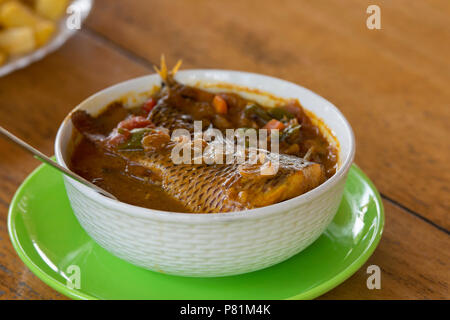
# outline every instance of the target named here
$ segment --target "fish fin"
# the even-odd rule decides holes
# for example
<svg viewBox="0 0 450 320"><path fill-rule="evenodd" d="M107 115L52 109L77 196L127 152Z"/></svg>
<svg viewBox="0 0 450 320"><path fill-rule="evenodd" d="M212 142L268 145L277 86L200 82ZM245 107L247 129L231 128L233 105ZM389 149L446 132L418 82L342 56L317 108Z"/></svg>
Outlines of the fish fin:
<svg viewBox="0 0 450 320"><path fill-rule="evenodd" d="M180 68L182 63L182 62L181 58L170 71L167 67L167 66L164 54L162 54L161 57L160 63L160 67L154 66L154 70L159 74L164 83L168 85L169 86L174 84L175 82L174 77Z"/></svg>

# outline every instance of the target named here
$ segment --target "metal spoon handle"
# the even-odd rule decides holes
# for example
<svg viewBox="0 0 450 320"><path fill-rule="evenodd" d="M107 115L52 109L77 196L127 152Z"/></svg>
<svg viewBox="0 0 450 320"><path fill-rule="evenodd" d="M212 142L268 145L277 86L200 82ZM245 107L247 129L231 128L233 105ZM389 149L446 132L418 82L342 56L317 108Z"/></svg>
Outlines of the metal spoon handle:
<svg viewBox="0 0 450 320"><path fill-rule="evenodd" d="M16 136L11 133L7 130L0 126L0 133L33 155L34 157L60 171L66 175L89 187L93 189L99 193L107 197L117 200L117 198L108 192L97 186L84 178L69 170L63 167L39 151Z"/></svg>

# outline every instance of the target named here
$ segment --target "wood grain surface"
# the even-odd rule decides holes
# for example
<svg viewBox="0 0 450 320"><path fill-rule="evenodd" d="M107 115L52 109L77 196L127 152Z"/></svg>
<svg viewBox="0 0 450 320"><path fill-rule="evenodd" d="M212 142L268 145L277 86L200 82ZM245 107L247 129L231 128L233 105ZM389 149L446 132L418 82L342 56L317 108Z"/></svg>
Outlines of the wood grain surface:
<svg viewBox="0 0 450 320"><path fill-rule="evenodd" d="M386 223L385 232L378 248L365 266L343 284L321 297L325 299L449 299L450 198L449 194L450 172L449 155L450 85L450 0L405 1L345 1L251 0L247 1L167 0L97 0L94 9L83 30L58 51L27 68L0 79L0 124L49 154L53 153L53 140L60 122L75 105L98 90L124 80L153 72L152 64L158 61L161 53L165 53L170 63L182 58L184 68L211 68L232 69L262 73L298 83L322 95L340 108L353 126L357 143L356 163L368 174L380 191L385 205ZM6 223L8 207L15 190L38 163L19 149L0 138L0 299L60 299L64 298L39 280L26 268L14 251L8 237ZM366 9L369 4L378 4L381 9L382 30L369 30L366 26ZM382 290L367 290L367 265L379 265L382 271Z"/></svg>

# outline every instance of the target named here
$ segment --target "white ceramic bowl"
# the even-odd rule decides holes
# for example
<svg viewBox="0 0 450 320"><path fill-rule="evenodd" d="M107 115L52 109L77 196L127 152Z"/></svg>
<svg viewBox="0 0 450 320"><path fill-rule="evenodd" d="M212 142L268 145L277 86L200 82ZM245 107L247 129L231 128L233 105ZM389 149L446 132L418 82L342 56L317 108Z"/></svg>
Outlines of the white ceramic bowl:
<svg viewBox="0 0 450 320"><path fill-rule="evenodd" d="M281 203L248 211L216 214L192 214L167 212L147 209L112 200L101 195L68 177L64 177L66 188L73 210L81 225L96 242L115 255L135 265L163 273L186 276L207 277L234 275L262 269L283 261L300 252L316 240L331 222L338 208L343 192L347 174L354 157L355 147L353 132L349 124L339 110L328 101L307 89L286 81L266 76L243 72L216 70L188 70L177 73L177 80L186 84L223 82L257 89L284 98L298 98L302 105L322 119L333 132L340 144L340 166L336 174L320 186L305 194ZM82 109L95 114L112 102L124 97L141 97L154 86L160 84L160 77L155 74L124 82L97 93L80 104L75 110ZM56 161L67 168L73 128L69 115L59 129L55 144Z"/></svg>

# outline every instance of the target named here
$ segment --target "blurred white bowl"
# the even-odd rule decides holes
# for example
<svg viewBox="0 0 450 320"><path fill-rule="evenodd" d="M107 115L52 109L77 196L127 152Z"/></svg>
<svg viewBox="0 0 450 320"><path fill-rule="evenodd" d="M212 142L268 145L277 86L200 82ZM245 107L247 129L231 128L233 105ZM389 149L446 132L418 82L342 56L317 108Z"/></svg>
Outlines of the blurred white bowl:
<svg viewBox="0 0 450 320"><path fill-rule="evenodd" d="M353 132L348 122L335 106L320 96L296 84L266 76L244 72L217 70L188 70L177 73L177 80L187 84L224 82L256 89L284 98L298 98L302 105L322 119L340 142L340 165L335 175L318 187L300 196L274 205L246 211L215 214L194 214L167 212L143 208L112 200L101 195L68 177L64 177L66 188L73 210L81 225L94 240L111 253L135 265L163 273L186 276L207 277L233 275L254 271L279 263L302 251L320 236L332 220L341 201L347 174L354 157L355 147ZM80 104L75 110L81 109L95 115L108 104L124 97L137 97L161 82L159 76L155 74L124 82L97 93ZM69 115L59 129L55 144L55 152L58 163L66 167L70 157L70 143L73 133L73 126Z"/></svg>
<svg viewBox="0 0 450 320"><path fill-rule="evenodd" d="M52 52L58 49L72 36L76 33L77 29L68 29L67 24L68 14L59 21L57 32L47 44L28 54L10 58L7 61L4 65L0 66L0 77L4 76L14 71L24 68L33 63L43 58ZM81 25L90 12L93 4L93 0L73 0L69 6L79 14Z"/></svg>

